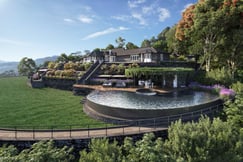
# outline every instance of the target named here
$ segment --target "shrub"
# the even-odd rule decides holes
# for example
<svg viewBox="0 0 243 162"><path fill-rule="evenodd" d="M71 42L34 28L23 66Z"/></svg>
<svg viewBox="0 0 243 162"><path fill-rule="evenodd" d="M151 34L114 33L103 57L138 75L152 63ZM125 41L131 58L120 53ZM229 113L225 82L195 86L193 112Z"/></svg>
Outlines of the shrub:
<svg viewBox="0 0 243 162"><path fill-rule="evenodd" d="M77 69L78 65L77 64L72 62L67 62L69 63L65 63L64 66L64 70L68 70L73 69L73 70Z"/></svg>
<svg viewBox="0 0 243 162"><path fill-rule="evenodd" d="M50 70L52 71L49 71L45 74L48 76L54 76L55 74L55 70Z"/></svg>
<svg viewBox="0 0 243 162"><path fill-rule="evenodd" d="M55 63L53 62L49 62L48 65L48 69L54 69L55 67Z"/></svg>
<svg viewBox="0 0 243 162"><path fill-rule="evenodd" d="M125 73L125 68L124 64L119 64L117 68L117 73L122 75L123 74Z"/></svg>
<svg viewBox="0 0 243 162"><path fill-rule="evenodd" d="M76 73L76 71L72 69L68 70L66 70L62 71L62 76L67 77L75 77Z"/></svg>
<svg viewBox="0 0 243 162"><path fill-rule="evenodd" d="M237 82L232 84L231 87L236 93L238 93L242 94L243 92L243 83L242 83L238 81Z"/></svg>
<svg viewBox="0 0 243 162"><path fill-rule="evenodd" d="M225 69L226 68L222 68L220 69L214 69L208 72L202 71L197 72L195 77L194 80L195 81L200 82L198 83L210 85L219 84L227 86L227 87L231 85L234 80L232 79L230 71Z"/></svg>
<svg viewBox="0 0 243 162"><path fill-rule="evenodd" d="M61 70L56 70L55 72L55 76L61 76L62 72Z"/></svg>
<svg viewBox="0 0 243 162"><path fill-rule="evenodd" d="M179 61L186 61L187 60L185 56L184 55L180 55L177 59Z"/></svg>
<svg viewBox="0 0 243 162"><path fill-rule="evenodd" d="M90 68L92 64L90 63L85 63L84 66L84 70L86 71Z"/></svg>

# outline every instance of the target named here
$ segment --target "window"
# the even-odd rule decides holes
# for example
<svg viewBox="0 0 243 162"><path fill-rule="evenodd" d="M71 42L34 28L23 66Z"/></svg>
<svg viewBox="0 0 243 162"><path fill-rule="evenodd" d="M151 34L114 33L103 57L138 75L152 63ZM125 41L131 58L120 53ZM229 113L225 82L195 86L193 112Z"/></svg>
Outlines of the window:
<svg viewBox="0 0 243 162"><path fill-rule="evenodd" d="M138 61L139 59L139 55L131 55L131 61Z"/></svg>
<svg viewBox="0 0 243 162"><path fill-rule="evenodd" d="M116 60L116 56L110 56L110 58L109 62L115 62Z"/></svg>
<svg viewBox="0 0 243 162"><path fill-rule="evenodd" d="M151 62L151 53L145 53L144 56L144 62Z"/></svg>
<svg viewBox="0 0 243 162"><path fill-rule="evenodd" d="M160 54L160 61L164 61L164 55L162 54Z"/></svg>

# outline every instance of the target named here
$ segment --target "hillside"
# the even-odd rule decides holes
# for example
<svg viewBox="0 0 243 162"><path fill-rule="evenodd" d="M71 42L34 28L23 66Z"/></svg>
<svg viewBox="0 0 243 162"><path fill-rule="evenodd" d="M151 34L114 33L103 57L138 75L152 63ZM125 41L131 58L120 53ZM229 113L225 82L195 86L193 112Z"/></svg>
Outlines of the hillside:
<svg viewBox="0 0 243 162"><path fill-rule="evenodd" d="M18 62L6 62L0 61L0 73L2 73L6 71L14 70L16 73L17 71Z"/></svg>
<svg viewBox="0 0 243 162"><path fill-rule="evenodd" d="M14 70L15 72L19 71L17 69L17 67L19 63L20 62L8 62L0 60L0 74L7 71ZM58 56L51 56L49 57L39 58L35 60L37 66L41 65L42 64L46 61L54 61L56 60Z"/></svg>

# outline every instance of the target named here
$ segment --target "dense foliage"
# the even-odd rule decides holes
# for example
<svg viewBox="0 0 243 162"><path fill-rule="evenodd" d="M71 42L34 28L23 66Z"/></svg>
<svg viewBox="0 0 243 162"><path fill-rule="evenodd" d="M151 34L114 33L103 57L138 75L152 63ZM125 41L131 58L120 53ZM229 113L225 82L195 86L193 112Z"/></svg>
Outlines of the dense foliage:
<svg viewBox="0 0 243 162"><path fill-rule="evenodd" d="M18 71L20 75L27 76L33 74L36 69L36 65L34 60L30 58L25 57L23 58L22 58L18 65Z"/></svg>
<svg viewBox="0 0 243 162"><path fill-rule="evenodd" d="M72 148L65 147L61 148L58 148L54 146L54 142L52 141L42 141L32 145L31 149L26 149L20 152L14 147L12 145L10 146L5 146L0 148L0 161L5 162L23 162L27 161L32 162L49 162L47 161L54 162L58 162L62 161L64 162L68 162L72 161L75 157L70 153L72 152Z"/></svg>
<svg viewBox="0 0 243 162"><path fill-rule="evenodd" d="M194 71L194 69L190 68L184 68L176 67L178 68L161 67L141 67L139 68L130 68L125 70L125 75L131 77L152 76L162 76L166 74L183 74L187 75L189 73L193 73Z"/></svg>
<svg viewBox="0 0 243 162"><path fill-rule="evenodd" d="M187 8L183 14L182 18L177 25L176 36L183 44L188 41L189 49L192 53L196 53L200 55L202 67L209 71L216 66L216 68L221 68L225 66L231 73L233 78L236 69L240 67L242 63L242 47L243 39L242 35L243 29L243 19L242 8L243 10L242 2L238 0L225 0L209 1L199 0L199 2Z"/></svg>

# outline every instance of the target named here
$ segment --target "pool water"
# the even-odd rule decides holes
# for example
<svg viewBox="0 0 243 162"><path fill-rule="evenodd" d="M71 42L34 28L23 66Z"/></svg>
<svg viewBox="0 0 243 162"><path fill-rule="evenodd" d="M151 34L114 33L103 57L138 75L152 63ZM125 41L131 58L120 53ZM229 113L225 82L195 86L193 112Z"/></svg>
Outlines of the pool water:
<svg viewBox="0 0 243 162"><path fill-rule="evenodd" d="M176 91L172 93L152 96L140 95L133 92L119 91L94 91L90 93L87 97L89 100L93 102L101 105L119 108L132 109L166 109L181 108L193 106L198 105L209 102L209 101L218 99L217 95L202 91L199 91L187 90L185 91Z"/></svg>

